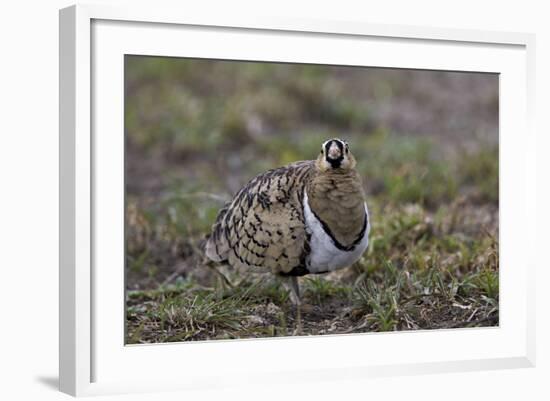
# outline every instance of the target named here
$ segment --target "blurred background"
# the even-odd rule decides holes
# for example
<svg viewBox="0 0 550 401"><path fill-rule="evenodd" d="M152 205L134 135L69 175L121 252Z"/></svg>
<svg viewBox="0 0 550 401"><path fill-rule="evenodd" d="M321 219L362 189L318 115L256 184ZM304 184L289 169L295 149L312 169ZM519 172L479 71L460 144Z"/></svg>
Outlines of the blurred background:
<svg viewBox="0 0 550 401"><path fill-rule="evenodd" d="M498 254L495 244L498 235L498 78L496 74L190 59L139 56L125 56L125 106L127 246L126 284L128 290L158 289L171 283L192 280L205 285L211 284L211 273L202 266L197 244L208 232L220 207L249 180L261 172L295 161L315 158L326 139L337 137L347 140L358 162L358 169L364 181L373 225L370 255L359 269L372 275L389 261L400 269L415 261L414 269L423 269L435 258L446 261L454 279L462 274L476 274L484 269L487 248Z"/></svg>

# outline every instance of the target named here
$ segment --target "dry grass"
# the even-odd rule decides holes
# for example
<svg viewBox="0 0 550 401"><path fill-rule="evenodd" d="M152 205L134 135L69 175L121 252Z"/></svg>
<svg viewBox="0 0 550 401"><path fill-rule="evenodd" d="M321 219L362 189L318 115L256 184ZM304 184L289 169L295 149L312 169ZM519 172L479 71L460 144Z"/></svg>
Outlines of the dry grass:
<svg viewBox="0 0 550 401"><path fill-rule="evenodd" d="M302 315L304 334L331 334L378 331L490 326L498 324L498 242L496 234L497 211L494 207L481 211L458 202L443 213L433 214L418 206L408 205L399 210L388 207L372 209L373 226L369 250L360 261L348 269L322 276L312 276L301 279L304 300L309 306ZM234 282L241 282L234 288L228 288L199 257L193 260L192 253L179 274L172 274L153 290L128 291L128 342L155 342L293 335L296 311L289 300L287 292L276 277L259 275L244 278L234 273L228 277ZM167 245L158 248L178 248L177 239L166 236Z"/></svg>

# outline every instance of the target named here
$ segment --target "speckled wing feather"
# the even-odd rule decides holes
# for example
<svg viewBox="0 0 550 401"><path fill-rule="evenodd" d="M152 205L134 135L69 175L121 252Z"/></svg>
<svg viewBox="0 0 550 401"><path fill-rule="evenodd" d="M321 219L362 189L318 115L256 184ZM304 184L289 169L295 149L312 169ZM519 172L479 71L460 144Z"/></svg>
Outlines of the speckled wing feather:
<svg viewBox="0 0 550 401"><path fill-rule="evenodd" d="M274 273L285 274L297 267L304 265L306 256L309 251L307 234L305 228L302 201L306 181L315 169L313 161L304 161L268 171L254 178L236 194L233 200L221 209L213 226L211 235L206 244L206 255L212 260L219 262L225 261L237 268L252 268L258 271L270 271Z"/></svg>

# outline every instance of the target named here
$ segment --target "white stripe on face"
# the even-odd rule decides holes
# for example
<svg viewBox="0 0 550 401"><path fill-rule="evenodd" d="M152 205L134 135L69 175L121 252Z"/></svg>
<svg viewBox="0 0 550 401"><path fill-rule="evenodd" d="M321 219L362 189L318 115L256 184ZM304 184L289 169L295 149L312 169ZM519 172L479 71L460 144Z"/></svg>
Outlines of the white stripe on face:
<svg viewBox="0 0 550 401"><path fill-rule="evenodd" d="M325 150L327 143L332 142L330 141L339 142L342 146L344 149L345 147L345 142L342 140L338 138L334 138L326 141L322 144L322 149Z"/></svg>

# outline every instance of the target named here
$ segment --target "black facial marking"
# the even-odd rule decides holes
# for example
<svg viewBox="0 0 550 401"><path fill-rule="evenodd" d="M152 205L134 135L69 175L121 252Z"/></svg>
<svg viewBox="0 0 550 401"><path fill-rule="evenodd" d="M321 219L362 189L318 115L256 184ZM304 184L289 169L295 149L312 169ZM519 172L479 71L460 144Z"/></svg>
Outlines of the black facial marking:
<svg viewBox="0 0 550 401"><path fill-rule="evenodd" d="M344 158L344 146L341 140L329 140L325 145L325 157L326 161L330 164L332 168L339 168ZM340 155L337 159L330 158L328 153L330 148L333 143L335 143L338 147L340 151Z"/></svg>
<svg viewBox="0 0 550 401"><path fill-rule="evenodd" d="M327 158L327 163L328 161L332 168L339 168L341 165L341 161L342 163L343 158L342 156L338 157L340 158L334 159Z"/></svg>

